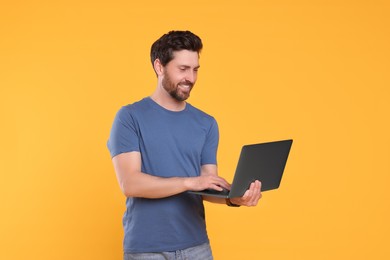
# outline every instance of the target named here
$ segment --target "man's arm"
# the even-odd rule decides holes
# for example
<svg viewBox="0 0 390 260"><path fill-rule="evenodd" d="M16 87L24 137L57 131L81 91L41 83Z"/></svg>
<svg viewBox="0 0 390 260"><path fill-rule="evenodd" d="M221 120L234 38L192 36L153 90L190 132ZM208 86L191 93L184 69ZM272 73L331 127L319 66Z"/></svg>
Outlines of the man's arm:
<svg viewBox="0 0 390 260"><path fill-rule="evenodd" d="M232 203L237 205L244 206L255 206L257 205L259 200L262 196L261 191L261 183L260 181L256 181L252 183L251 182L250 188L246 191L242 197L232 198L230 200ZM204 165L202 166L201 175L213 175L218 176L217 167L218 166L209 164L210 165ZM221 198L210 196L203 196L204 200L214 203L226 204L226 200L225 198ZM230 191L230 184L228 188Z"/></svg>
<svg viewBox="0 0 390 260"><path fill-rule="evenodd" d="M226 181L216 175L202 175L198 177L178 177L166 178L154 176L141 172L141 154L138 152L129 152L127 153L123 153L116 156L112 159L119 184L122 191L126 197L160 198L171 196L189 190L197 191L207 189L212 189L223 190L219 187L229 187Z"/></svg>

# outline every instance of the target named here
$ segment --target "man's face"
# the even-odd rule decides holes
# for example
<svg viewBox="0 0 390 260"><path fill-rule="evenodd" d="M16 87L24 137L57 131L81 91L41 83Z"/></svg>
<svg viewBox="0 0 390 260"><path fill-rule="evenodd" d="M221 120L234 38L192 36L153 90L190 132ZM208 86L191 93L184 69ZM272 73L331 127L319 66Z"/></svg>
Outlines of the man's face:
<svg viewBox="0 0 390 260"><path fill-rule="evenodd" d="M164 68L162 83L163 88L177 101L184 101L188 98L197 78L197 74L199 66L199 57L197 52L190 51L186 50L182 50L174 52L174 57Z"/></svg>

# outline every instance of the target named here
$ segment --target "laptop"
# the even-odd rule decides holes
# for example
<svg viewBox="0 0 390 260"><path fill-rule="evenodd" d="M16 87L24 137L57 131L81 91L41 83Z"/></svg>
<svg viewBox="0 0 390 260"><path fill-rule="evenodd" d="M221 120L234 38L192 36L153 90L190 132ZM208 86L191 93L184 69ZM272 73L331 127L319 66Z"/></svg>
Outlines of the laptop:
<svg viewBox="0 0 390 260"><path fill-rule="evenodd" d="M207 189L202 191L190 191L190 193L201 195L225 198L242 197L252 182L256 180L261 181L261 191L273 190L279 187L293 140L291 139L287 140L247 145L243 145L240 155L233 181L230 191L225 189L223 191L219 191L211 189Z"/></svg>

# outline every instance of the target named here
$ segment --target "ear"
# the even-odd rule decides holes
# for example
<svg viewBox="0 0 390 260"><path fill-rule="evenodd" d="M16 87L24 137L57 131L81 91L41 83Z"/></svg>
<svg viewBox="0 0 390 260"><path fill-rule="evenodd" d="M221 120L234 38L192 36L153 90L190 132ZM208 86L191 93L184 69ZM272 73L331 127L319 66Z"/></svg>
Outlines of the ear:
<svg viewBox="0 0 390 260"><path fill-rule="evenodd" d="M155 71L158 76L161 76L162 75L164 71L164 67L161 63L159 59L156 59L153 64L154 68Z"/></svg>

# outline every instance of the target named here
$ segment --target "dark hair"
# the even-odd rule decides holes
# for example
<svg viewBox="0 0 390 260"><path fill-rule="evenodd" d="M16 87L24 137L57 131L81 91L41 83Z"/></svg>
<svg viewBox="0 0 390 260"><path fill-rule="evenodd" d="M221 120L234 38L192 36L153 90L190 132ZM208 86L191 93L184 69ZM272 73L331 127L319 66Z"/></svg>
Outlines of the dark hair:
<svg viewBox="0 0 390 260"><path fill-rule="evenodd" d="M159 59L162 65L164 66L170 62L173 58L173 52L175 51L186 50L195 51L199 54L203 46L200 38L196 35L189 31L170 31L169 33L165 34L155 41L151 47L151 61L153 66L155 60Z"/></svg>

